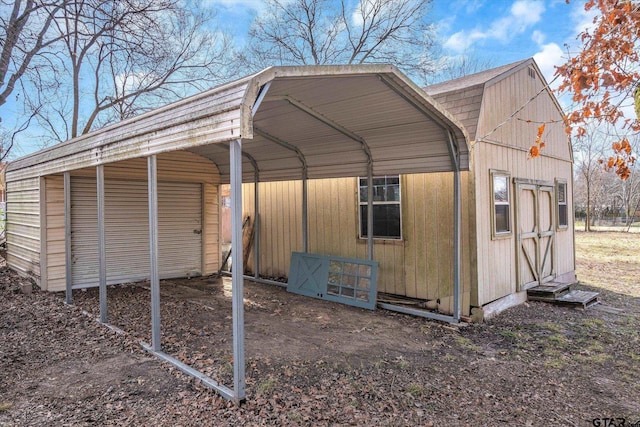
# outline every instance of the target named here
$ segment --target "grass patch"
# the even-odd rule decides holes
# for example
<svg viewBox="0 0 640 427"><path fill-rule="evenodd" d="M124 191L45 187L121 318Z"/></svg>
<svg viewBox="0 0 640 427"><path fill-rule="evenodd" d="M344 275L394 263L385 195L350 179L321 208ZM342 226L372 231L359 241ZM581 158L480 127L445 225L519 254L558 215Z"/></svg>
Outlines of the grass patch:
<svg viewBox="0 0 640 427"><path fill-rule="evenodd" d="M561 332L562 330L561 326L555 323L549 322L543 322L541 326L546 329L550 331L557 332Z"/></svg>
<svg viewBox="0 0 640 427"><path fill-rule="evenodd" d="M478 346L469 339L463 336L459 335L455 337L455 341L458 346L463 348L467 350L479 353L482 352L482 348Z"/></svg>
<svg viewBox="0 0 640 427"><path fill-rule="evenodd" d="M423 396L425 393L425 389L423 385L416 383L411 383L407 385L406 390L408 393L417 398Z"/></svg>
<svg viewBox="0 0 640 427"><path fill-rule="evenodd" d="M0 402L0 413L5 412L11 409L12 408L12 404L8 402Z"/></svg>
<svg viewBox="0 0 640 427"><path fill-rule="evenodd" d="M636 279L640 274L640 264L637 260L637 255L640 251L640 233L608 232L593 232L589 233L577 231L575 235L576 239L576 268L580 282L606 290L636 297L640 297L640 285Z"/></svg>
<svg viewBox="0 0 640 427"><path fill-rule="evenodd" d="M272 377L269 377L258 385L258 394L261 395L268 395L272 393L275 388L276 384L276 380Z"/></svg>

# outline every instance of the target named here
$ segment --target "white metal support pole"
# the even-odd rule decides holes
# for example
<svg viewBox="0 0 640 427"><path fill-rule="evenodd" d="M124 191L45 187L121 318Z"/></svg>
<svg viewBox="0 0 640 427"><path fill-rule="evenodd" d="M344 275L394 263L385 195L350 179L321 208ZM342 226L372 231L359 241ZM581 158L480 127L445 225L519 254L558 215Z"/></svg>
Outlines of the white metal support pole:
<svg viewBox="0 0 640 427"><path fill-rule="evenodd" d="M70 305L73 303L72 286L73 282L72 277L72 265L71 224L71 185L70 172L64 172L63 176L64 188L63 186L64 196L64 217L65 239L65 274L66 288L65 303Z"/></svg>
<svg viewBox="0 0 640 427"><path fill-rule="evenodd" d="M106 265L105 213L105 199L104 176L104 166L99 164L96 168L97 193L98 249L99 277L99 289L100 311L100 320L103 324L108 322L107 309Z"/></svg>
<svg viewBox="0 0 640 427"><path fill-rule="evenodd" d="M150 263L151 312L152 348L155 351L161 351L160 291L159 280L158 251L158 205L157 182L157 162L156 155L152 155L148 157L148 196L149 218L149 239Z"/></svg>
<svg viewBox="0 0 640 427"><path fill-rule="evenodd" d="M374 219L373 210L373 169L371 161L368 166L367 191L367 238L368 260L372 261L374 256L373 251L373 217Z"/></svg>
<svg viewBox="0 0 640 427"><path fill-rule="evenodd" d="M458 168L454 172L454 300L453 315L456 320L459 320L461 315L461 257L461 191L460 172Z"/></svg>
<svg viewBox="0 0 640 427"><path fill-rule="evenodd" d="M302 184L302 240L303 252L306 253L308 252L308 180L306 166L303 173Z"/></svg>
<svg viewBox="0 0 640 427"><path fill-rule="evenodd" d="M243 400L245 396L245 369L244 336L243 275L244 270L242 253L243 249L242 235L242 140L235 140L230 143L230 178L232 245L232 249L235 254L232 273L232 315L233 345L234 392L236 400Z"/></svg>
<svg viewBox="0 0 640 427"><path fill-rule="evenodd" d="M460 321L461 309L461 240L461 192L460 171L459 152L454 142L454 137L452 131L448 129L447 134L450 154L454 170L453 181L454 188L453 213L454 218L453 238L454 242L453 255L453 289L454 293L453 298L454 305L453 310L453 317L455 322Z"/></svg>

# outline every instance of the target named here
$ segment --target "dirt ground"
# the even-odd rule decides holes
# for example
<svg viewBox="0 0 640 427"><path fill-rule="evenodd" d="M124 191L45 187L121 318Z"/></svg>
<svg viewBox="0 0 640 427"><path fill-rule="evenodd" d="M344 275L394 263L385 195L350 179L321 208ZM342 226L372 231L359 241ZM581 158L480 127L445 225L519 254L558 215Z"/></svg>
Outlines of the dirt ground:
<svg viewBox="0 0 640 427"><path fill-rule="evenodd" d="M488 323L456 327L383 310L369 311L291 294L278 287L247 282L245 297L247 373L247 402L238 407L142 350L138 341L150 341L149 292L145 283L109 287L109 322L126 332L119 335L94 320L98 313L98 290L74 292L74 306L66 306L63 295L36 291L27 296L18 290L23 281L7 270L0 271L0 426L49 425L152 425L183 426L266 425L470 425L592 425L595 418L623 418L630 424L640 420L640 262L634 245L640 245L639 233L628 242L610 233L600 234L607 242L604 249L595 249L592 237L578 233L578 274L585 288L600 291L602 304L586 311L531 302L509 310ZM230 281L212 277L162 282L163 350L227 385L232 384ZM631 244L631 256L619 266L616 258L608 259L603 253L628 253L610 246Z"/></svg>

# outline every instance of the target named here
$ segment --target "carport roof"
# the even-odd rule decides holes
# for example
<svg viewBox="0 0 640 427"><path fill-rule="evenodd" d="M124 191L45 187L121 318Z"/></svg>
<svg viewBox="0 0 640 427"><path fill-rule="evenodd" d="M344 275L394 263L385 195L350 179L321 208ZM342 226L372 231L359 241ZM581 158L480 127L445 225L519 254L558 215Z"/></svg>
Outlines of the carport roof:
<svg viewBox="0 0 640 427"><path fill-rule="evenodd" d="M469 155L466 132L461 124L395 67L388 65L358 65L354 66L323 66L273 67L128 120L121 122L18 159L9 166L9 181L45 175L177 150L187 150L207 158L218 166L223 183L229 179L229 141L242 139L244 181L253 181L257 174L260 181L300 179L305 171L308 178L366 176L370 161L375 175L453 171L457 162L460 170L469 170Z"/></svg>

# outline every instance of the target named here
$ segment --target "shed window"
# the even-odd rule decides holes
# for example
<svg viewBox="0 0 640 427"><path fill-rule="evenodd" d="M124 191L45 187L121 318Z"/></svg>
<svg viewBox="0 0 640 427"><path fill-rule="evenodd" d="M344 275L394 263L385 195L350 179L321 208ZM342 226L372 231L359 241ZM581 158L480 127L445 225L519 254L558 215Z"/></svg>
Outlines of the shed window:
<svg viewBox="0 0 640 427"><path fill-rule="evenodd" d="M491 189L493 200L493 232L494 236L508 235L511 231L510 210L510 196L509 175L502 172L496 172L492 172Z"/></svg>
<svg viewBox="0 0 640 427"><path fill-rule="evenodd" d="M373 237L383 239L401 239L401 209L400 186L400 179L398 175L394 176L373 177ZM368 238L368 204L368 178L359 178L359 220L360 238Z"/></svg>
<svg viewBox="0 0 640 427"><path fill-rule="evenodd" d="M567 186L566 182L557 181L556 186L556 190L558 210L558 228L568 228L568 215L567 190Z"/></svg>

